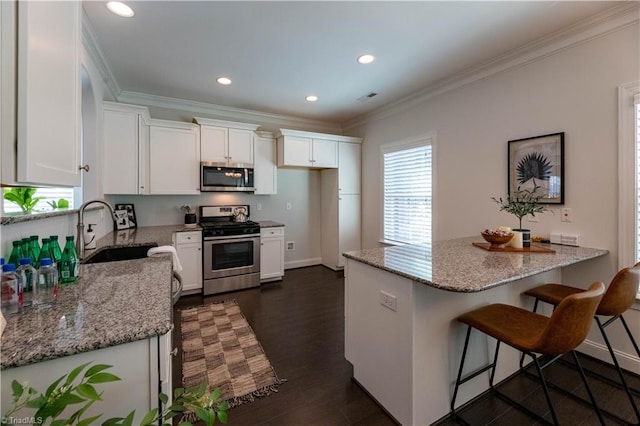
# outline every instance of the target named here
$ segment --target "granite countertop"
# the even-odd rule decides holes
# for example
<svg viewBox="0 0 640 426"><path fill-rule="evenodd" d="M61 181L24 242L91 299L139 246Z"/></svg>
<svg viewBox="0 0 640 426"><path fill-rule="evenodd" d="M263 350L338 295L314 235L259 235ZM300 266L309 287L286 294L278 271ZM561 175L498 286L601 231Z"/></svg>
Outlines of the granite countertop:
<svg viewBox="0 0 640 426"><path fill-rule="evenodd" d="M58 300L50 307L28 307L21 313L6 316L7 325L1 338L0 370L144 339L167 333L172 328L172 262L169 254L156 257L134 260L84 265L80 266L80 277L77 283L60 285Z"/></svg>
<svg viewBox="0 0 640 426"><path fill-rule="evenodd" d="M172 328L172 263L170 255L166 254L143 259L80 265L80 277L77 283L61 285L57 302L52 307L26 307L23 313L6 316L7 324L0 341L1 346L0 369L5 369L130 342L164 334ZM97 249L85 251L85 261L102 248L118 246L132 246L153 243L160 245L171 245L173 232L200 231L200 227L188 228L183 225L168 225L137 228L110 232L97 241Z"/></svg>
<svg viewBox="0 0 640 426"><path fill-rule="evenodd" d="M284 227L285 225L281 223L273 221L267 220L263 220L265 221L257 221L257 223L259 223L260 228L280 227Z"/></svg>
<svg viewBox="0 0 640 426"><path fill-rule="evenodd" d="M567 246L551 244L544 246L553 249L557 253L518 253L492 252L473 246L471 242L483 242L482 238L468 237L457 239L435 242L431 245L421 244L369 249L342 253L346 257L436 288L456 292L478 292L559 267L566 266L585 260L607 255L608 250L592 248Z"/></svg>

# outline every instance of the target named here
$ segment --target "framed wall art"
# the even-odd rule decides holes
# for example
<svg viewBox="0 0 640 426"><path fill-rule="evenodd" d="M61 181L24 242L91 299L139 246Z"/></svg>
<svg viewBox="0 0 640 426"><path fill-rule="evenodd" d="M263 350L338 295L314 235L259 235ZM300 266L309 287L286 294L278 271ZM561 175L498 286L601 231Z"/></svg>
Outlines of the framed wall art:
<svg viewBox="0 0 640 426"><path fill-rule="evenodd" d="M115 213L117 218L116 225L116 229L119 230L128 229L137 227L137 224L134 206L133 204L115 204Z"/></svg>
<svg viewBox="0 0 640 426"><path fill-rule="evenodd" d="M510 196L520 190L536 191L543 194L540 204L564 204L564 132L508 141L508 192Z"/></svg>

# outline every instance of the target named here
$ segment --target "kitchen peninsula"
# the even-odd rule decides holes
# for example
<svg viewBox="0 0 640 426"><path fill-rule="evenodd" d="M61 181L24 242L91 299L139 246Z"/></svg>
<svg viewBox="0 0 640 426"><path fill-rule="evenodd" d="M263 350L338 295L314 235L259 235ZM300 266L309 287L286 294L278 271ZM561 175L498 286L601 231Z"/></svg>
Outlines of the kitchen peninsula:
<svg viewBox="0 0 640 426"><path fill-rule="evenodd" d="M448 414L451 395L462 351L465 328L454 321L456 317L479 306L491 303L502 303L531 308L533 301L520 293L545 282L561 282L561 268L580 262L606 255L609 250L555 245L548 246L556 253L512 253L490 252L471 245L480 238L471 237L424 244L371 249L345 253L345 356L354 366L354 378L402 425L428 425ZM472 333L465 371L471 371L487 364L492 356L495 345L479 333ZM515 350L507 347L501 351L495 382L504 379L517 370L519 358ZM461 387L458 400L461 405L488 388L487 373ZM576 283L587 287L590 283Z"/></svg>
<svg viewBox="0 0 640 426"><path fill-rule="evenodd" d="M99 390L104 390L103 401L91 407L88 414L104 413L102 420L111 417L124 416L135 409L138 422L150 409L158 406L158 392L171 393L172 303L172 261L170 255L163 254L156 257L122 261L80 265L80 279L75 284L61 285L57 302L49 307L28 307L21 313L7 316L7 325L2 335L0 364L2 389L11 389L11 380L26 381L41 392L57 379L82 363L105 364L114 366L108 371L120 377L121 381L99 385ZM137 229L110 233L98 242L98 248L121 246L134 246L152 242L162 244L171 243L171 233L182 227L170 226ZM0 412L5 413L11 405L11 391L2 392ZM19 415L32 415L33 411L27 409Z"/></svg>

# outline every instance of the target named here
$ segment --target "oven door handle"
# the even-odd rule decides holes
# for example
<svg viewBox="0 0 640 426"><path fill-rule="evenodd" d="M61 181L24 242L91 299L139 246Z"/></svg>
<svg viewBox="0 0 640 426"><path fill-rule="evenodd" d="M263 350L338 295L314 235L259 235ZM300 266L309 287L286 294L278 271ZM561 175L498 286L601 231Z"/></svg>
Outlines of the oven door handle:
<svg viewBox="0 0 640 426"><path fill-rule="evenodd" d="M260 234L246 234L242 235L231 236L215 237L204 237L203 240L206 241L212 241L217 243L232 242L239 239L248 239L246 240L253 239L258 239L260 238Z"/></svg>

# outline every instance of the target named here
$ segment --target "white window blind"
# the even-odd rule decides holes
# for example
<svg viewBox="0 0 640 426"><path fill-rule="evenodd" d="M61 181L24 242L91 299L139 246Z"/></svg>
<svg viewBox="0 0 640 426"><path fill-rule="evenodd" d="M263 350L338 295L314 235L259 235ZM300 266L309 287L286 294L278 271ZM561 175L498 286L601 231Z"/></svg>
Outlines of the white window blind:
<svg viewBox="0 0 640 426"><path fill-rule="evenodd" d="M430 242L432 237L432 147L430 139L404 144L387 146L382 148L383 160L383 239L388 242L395 243L415 243Z"/></svg>
<svg viewBox="0 0 640 426"><path fill-rule="evenodd" d="M74 209L74 188L38 188L34 196L35 197L43 197L43 199L38 202L33 211L34 213L51 211L54 209L48 203L52 201L58 202L61 199L65 199L70 202L68 209ZM21 213L22 211L18 205L3 199L3 209L4 213Z"/></svg>

